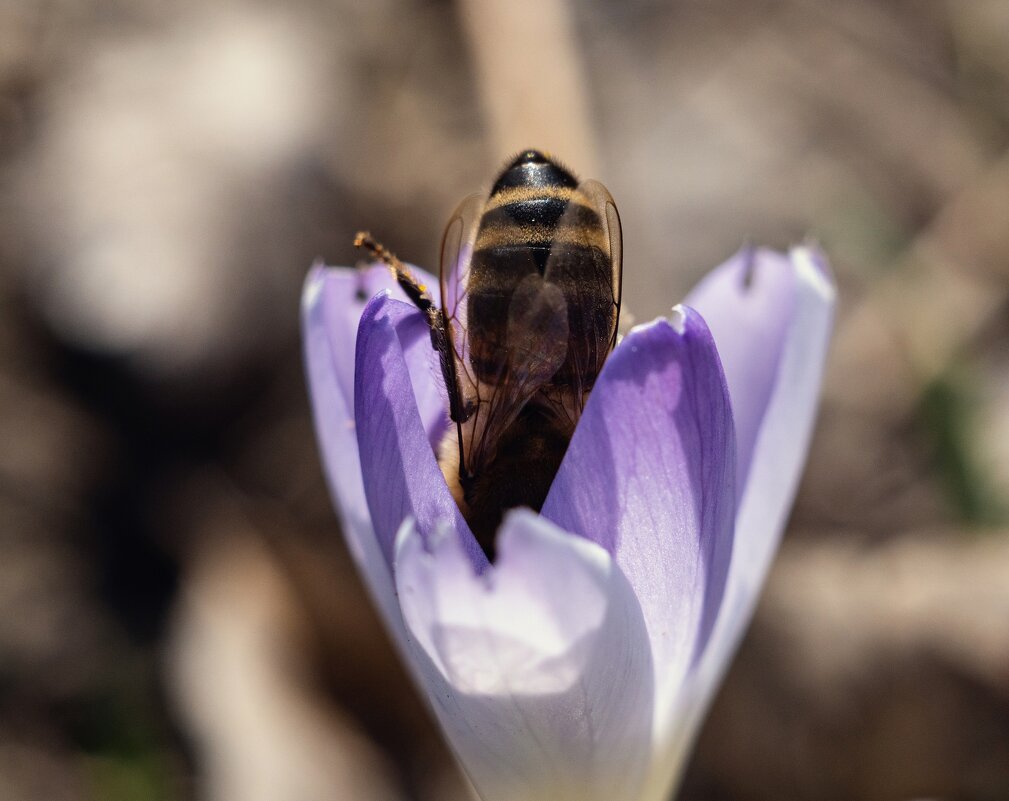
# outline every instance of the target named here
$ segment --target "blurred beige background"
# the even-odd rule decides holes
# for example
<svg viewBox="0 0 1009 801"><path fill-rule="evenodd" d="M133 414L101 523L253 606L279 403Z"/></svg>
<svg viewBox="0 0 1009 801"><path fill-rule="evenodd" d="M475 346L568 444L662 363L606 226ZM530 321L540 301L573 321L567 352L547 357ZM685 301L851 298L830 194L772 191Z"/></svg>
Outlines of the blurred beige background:
<svg viewBox="0 0 1009 801"><path fill-rule="evenodd" d="M297 319L300 284L313 257L352 264L354 231L367 227L407 260L433 267L444 221L460 198L486 184L512 150L542 146L610 188L623 215L625 302L640 321L667 312L702 274L747 241L781 247L813 236L833 259L842 298L818 433L789 533L756 620L704 731L680 798L701 801L952 799L1003 801L1009 797L1009 9L1005 0L631 0L621 3L296 0L282 5L250 0L0 0L0 801L465 799L465 789L391 651L349 562L322 482L303 384Z"/></svg>

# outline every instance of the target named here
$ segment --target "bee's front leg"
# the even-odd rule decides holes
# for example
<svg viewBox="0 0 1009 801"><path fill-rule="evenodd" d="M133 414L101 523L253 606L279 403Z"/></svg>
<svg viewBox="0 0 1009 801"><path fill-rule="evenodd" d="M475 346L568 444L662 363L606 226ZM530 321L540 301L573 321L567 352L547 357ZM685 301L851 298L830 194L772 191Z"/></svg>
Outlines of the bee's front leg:
<svg viewBox="0 0 1009 801"><path fill-rule="evenodd" d="M449 415L452 422L456 424L459 444L459 463L460 477L467 475L465 466L461 425L468 420L472 412L465 403L459 380L456 360L448 333L445 315L434 303L424 285L419 282L407 266L399 258L366 232L359 232L354 241L355 247L363 248L388 266L397 282L409 299L421 312L429 325L432 345L439 358L440 367L449 401Z"/></svg>

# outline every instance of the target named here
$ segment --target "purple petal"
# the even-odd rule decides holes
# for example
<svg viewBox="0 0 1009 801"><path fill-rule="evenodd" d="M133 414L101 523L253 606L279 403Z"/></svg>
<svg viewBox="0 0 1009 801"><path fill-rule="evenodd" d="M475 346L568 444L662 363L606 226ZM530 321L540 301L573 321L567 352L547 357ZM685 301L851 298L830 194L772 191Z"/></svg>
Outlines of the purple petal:
<svg viewBox="0 0 1009 801"><path fill-rule="evenodd" d="M358 331L355 382L355 416L361 469L368 508L378 543L388 564L392 564L396 532L407 517L414 518L422 535L428 536L441 521L448 521L461 537L475 567L482 569L488 563L462 517L439 467L418 406L410 364L424 364L433 357L426 321L414 307L380 294L365 309Z"/></svg>
<svg viewBox="0 0 1009 801"><path fill-rule="evenodd" d="M683 721L679 741L667 745L672 753L682 755L687 750L752 614L791 507L810 441L836 301L834 283L822 254L810 248L795 248L785 257L763 251L756 252L749 289L739 290L739 262L730 262L717 270L690 297L711 321L736 408L755 407L743 413L744 420L756 421L756 430L746 433L754 442L737 515L734 548L722 607L706 651L687 682L676 717ZM766 392L767 376L746 383L751 358L769 361L759 350L777 343L770 392ZM649 799L662 799L672 779L672 769L651 778ZM784 330L780 338L762 335L760 313L772 316L765 321L768 330ZM766 295L791 296L792 302L768 303ZM659 767L676 764L676 758L656 761Z"/></svg>
<svg viewBox="0 0 1009 801"><path fill-rule="evenodd" d="M416 658L429 698L452 745L484 801L611 801L615 798L634 798L650 754L653 674L645 625L632 589L605 549L562 531L530 511L517 510L507 515L498 535L498 559L479 576L451 528L431 538L429 552L415 526L404 525L397 548L396 581L405 620L414 639Z"/></svg>
<svg viewBox="0 0 1009 801"><path fill-rule="evenodd" d="M709 323L722 359L736 415L748 428L742 434L752 443L749 463L740 466L742 485L736 525L735 549L730 575L730 597L742 592L746 597L744 604L751 610L772 558L792 504L809 445L832 324L835 293L832 277L820 252L807 248L795 248L786 256L759 250L753 256L748 287L740 285L741 269L738 261L731 261L714 272L689 296ZM748 612L733 626L741 632L749 618ZM754 375L754 363L767 370L765 375Z"/></svg>
<svg viewBox="0 0 1009 801"><path fill-rule="evenodd" d="M731 552L734 505L734 437L728 394L713 341L701 317L689 309L677 310L676 327L663 319L633 330L611 355L597 381L543 509L543 515L565 528L598 543L610 551L637 593L651 638L657 679L657 723L662 724L686 670L701 649L717 614Z"/></svg>
<svg viewBox="0 0 1009 801"><path fill-rule="evenodd" d="M346 409L353 411L355 348L358 325L367 302L380 292L387 291L396 299L405 301L406 297L385 265L378 264L363 268L326 267L316 263L307 277L303 294L306 348L313 333L308 327L308 317L315 314L317 336L326 336L329 341L331 371L344 400ZM410 365L420 410L433 443L440 442L447 428L444 410L446 406L443 386L437 378L437 363L432 353L417 351L417 357ZM437 303L438 297L438 282L431 276L418 268L411 268L418 280L426 285Z"/></svg>
<svg viewBox="0 0 1009 801"><path fill-rule="evenodd" d="M303 331L306 372L324 469L349 548L391 630L395 633L402 625L387 561L381 553L372 528L362 478L354 416L354 367L357 330L366 302L382 290L403 296L386 266L378 265L362 269L325 267L316 263L307 276L302 299ZM444 416L439 387L431 388L435 383L423 357L412 368L416 393L426 401L425 419L432 438L439 436L438 428ZM418 269L418 280L432 282L432 278Z"/></svg>
<svg viewBox="0 0 1009 801"><path fill-rule="evenodd" d="M307 276L302 301L305 363L318 440L327 481L341 519L343 532L352 553L386 622L394 633L403 629L390 571L380 551L372 529L361 474L353 412L353 357L357 326L366 301L359 297L371 291L389 271L373 269L361 272L348 269L328 269L316 264Z"/></svg>
<svg viewBox="0 0 1009 801"><path fill-rule="evenodd" d="M729 389L736 432L737 452L737 499L741 496L746 483L757 433L772 392L778 363L795 304L795 283L788 257L771 251L747 248L741 251L723 265L707 275L683 302L701 314L714 337Z"/></svg>
<svg viewBox="0 0 1009 801"><path fill-rule="evenodd" d="M318 330L323 331L329 340L334 377L345 399L345 405L352 410L353 404L354 345L361 315L368 300L383 290L392 289L395 283L388 269L380 264L360 270L351 268L328 268L316 263L309 273L304 292L305 314L317 314Z"/></svg>

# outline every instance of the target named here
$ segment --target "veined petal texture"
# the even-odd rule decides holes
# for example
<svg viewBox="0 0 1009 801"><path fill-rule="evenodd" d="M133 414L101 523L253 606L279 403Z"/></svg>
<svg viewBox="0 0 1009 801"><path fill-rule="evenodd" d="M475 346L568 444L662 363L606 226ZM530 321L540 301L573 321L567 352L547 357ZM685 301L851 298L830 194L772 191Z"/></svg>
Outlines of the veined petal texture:
<svg viewBox="0 0 1009 801"><path fill-rule="evenodd" d="M746 251L711 273L687 298L707 319L722 359L737 424L738 438L750 444L740 455L739 472L740 484L735 543L726 599L709 659L724 664L748 622L791 508L811 438L833 319L835 290L832 277L822 253L810 247L797 247L785 255L766 250ZM752 365L760 363L761 371L755 375Z"/></svg>
<svg viewBox="0 0 1009 801"><path fill-rule="evenodd" d="M719 350L729 388L740 442L738 503L732 559L723 600L712 636L695 670L689 674L674 713L681 727L668 745L668 755L659 759L643 796L644 801L663 801L682 767L701 722L751 618L787 520L809 446L832 326L836 291L825 257L815 248L797 247L785 255L763 249L745 250L709 274L687 298L709 324Z"/></svg>
<svg viewBox="0 0 1009 801"><path fill-rule="evenodd" d="M634 329L611 355L597 381L543 509L543 516L607 549L628 578L641 605L651 641L656 678L656 738L665 739L667 727L678 725L669 714L685 675L702 650L718 612L731 555L735 491L733 478L735 461L733 427L727 387L711 335L700 315L689 309L677 309L673 321L662 320Z"/></svg>

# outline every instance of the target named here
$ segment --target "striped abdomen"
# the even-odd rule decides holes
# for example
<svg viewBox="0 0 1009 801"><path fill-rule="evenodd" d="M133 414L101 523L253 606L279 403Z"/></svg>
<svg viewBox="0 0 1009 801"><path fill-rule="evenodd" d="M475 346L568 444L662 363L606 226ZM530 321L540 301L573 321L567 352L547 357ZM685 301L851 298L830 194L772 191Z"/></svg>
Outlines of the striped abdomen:
<svg viewBox="0 0 1009 801"><path fill-rule="evenodd" d="M511 163L493 186L480 221L469 268L467 312L471 364L478 380L491 385L505 379L501 368L507 361L509 311L515 289L527 275L537 273L563 290L567 306L569 338L567 358L550 382L551 386L590 389L611 346L616 323L613 268L603 219L578 188L578 183L569 172L536 151L526 151Z"/></svg>

